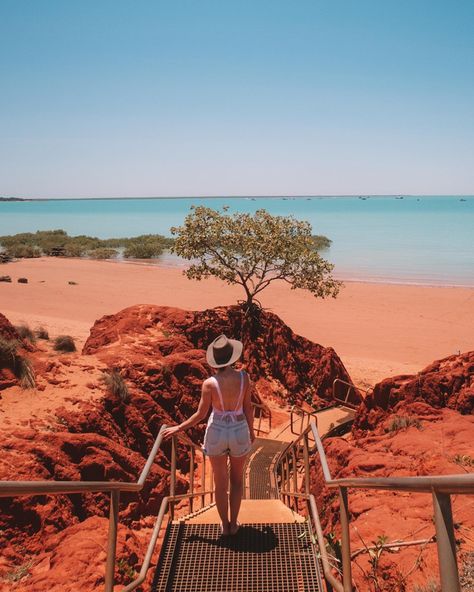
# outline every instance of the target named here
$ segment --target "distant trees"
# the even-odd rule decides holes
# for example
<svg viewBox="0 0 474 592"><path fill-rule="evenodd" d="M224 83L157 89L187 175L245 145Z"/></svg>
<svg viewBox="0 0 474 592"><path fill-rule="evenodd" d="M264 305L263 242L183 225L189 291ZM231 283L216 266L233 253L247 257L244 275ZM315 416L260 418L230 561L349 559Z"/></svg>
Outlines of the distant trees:
<svg viewBox="0 0 474 592"><path fill-rule="evenodd" d="M118 255L118 249L122 249L124 258L141 258L145 259L160 256L164 250L173 243L173 239L156 234L141 235L129 238L121 238L101 239L84 235L69 236L64 230L39 231L34 233L23 233L0 237L0 245L5 251L8 256L16 258L25 258L60 255L67 257L81 257L85 256L98 259L113 258Z"/></svg>
<svg viewBox="0 0 474 592"><path fill-rule="evenodd" d="M318 250L329 245L331 241L325 237L311 235L311 224L291 217L274 216L261 208L254 215L245 213L227 214L227 207L222 213L207 207L199 206L193 208L181 227L172 227L171 232L176 238L172 250L181 257L191 261L191 265L183 273L190 279L200 280L212 276L231 284L241 285L245 293L245 308L250 309L254 304L255 297L274 281L285 281L294 289L299 288L307 290L317 297L337 296L341 283L332 277L333 265L321 257Z"/></svg>

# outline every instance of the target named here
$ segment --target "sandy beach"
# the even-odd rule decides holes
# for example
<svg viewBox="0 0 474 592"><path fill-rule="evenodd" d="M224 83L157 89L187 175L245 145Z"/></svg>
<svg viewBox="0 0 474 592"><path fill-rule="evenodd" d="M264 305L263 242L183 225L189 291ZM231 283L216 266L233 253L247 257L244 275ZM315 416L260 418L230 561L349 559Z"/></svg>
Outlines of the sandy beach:
<svg viewBox="0 0 474 592"><path fill-rule="evenodd" d="M474 288L434 287L347 282L337 299L320 300L301 290L291 290L284 284L275 283L262 293L261 304L276 313L296 332L320 344L333 347L342 359L353 379L362 386L370 386L385 377L403 373L415 373L434 360L474 348ZM184 277L180 269L152 265L73 259L40 258L19 261L2 266L2 275L9 274L13 283L0 283L0 310L15 324L26 322L33 328L43 324L52 335L71 334L82 344L95 320L134 304L147 303L195 310L235 303L242 295L240 288L212 279L198 283ZM28 284L17 284L18 277L27 277Z"/></svg>

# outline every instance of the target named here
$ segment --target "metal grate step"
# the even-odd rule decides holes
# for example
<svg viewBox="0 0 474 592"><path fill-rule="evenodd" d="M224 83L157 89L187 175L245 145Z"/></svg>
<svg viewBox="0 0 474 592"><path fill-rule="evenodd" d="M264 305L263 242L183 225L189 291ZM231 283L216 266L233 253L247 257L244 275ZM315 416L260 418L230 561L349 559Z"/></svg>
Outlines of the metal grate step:
<svg viewBox="0 0 474 592"><path fill-rule="evenodd" d="M246 485L244 497L248 499L274 499L278 497L272 467L281 451L287 446L287 443L275 440L257 438L254 443L254 452L250 455L246 471Z"/></svg>
<svg viewBox="0 0 474 592"><path fill-rule="evenodd" d="M237 535L230 537L221 537L218 524L181 524L169 524L151 591L156 592L322 592L316 555L305 523L286 524L258 523L242 525Z"/></svg>

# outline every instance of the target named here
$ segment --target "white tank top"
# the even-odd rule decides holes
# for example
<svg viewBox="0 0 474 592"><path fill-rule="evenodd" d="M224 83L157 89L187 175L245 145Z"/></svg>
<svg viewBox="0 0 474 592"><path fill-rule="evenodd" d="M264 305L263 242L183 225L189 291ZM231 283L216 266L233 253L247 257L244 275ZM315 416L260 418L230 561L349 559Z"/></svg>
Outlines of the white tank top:
<svg viewBox="0 0 474 592"><path fill-rule="evenodd" d="M233 421L237 421L236 417L243 414L243 408L244 378L243 372L241 369L240 374L240 391L236 406L234 410L224 410L224 405L222 393L220 389L219 383L215 377L211 377L216 387L219 399L222 409L216 409L213 405L213 416L219 419L229 418L229 420Z"/></svg>

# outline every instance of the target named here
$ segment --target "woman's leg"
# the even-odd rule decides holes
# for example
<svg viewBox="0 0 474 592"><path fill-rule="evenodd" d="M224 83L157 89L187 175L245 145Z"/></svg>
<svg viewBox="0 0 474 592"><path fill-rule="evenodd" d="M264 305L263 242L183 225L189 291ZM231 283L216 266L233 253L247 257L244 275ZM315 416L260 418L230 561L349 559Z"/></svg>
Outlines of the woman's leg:
<svg viewBox="0 0 474 592"><path fill-rule="evenodd" d="M247 455L236 457L230 457L230 533L234 534L238 531L237 520L242 498L243 486L243 470L247 459Z"/></svg>
<svg viewBox="0 0 474 592"><path fill-rule="evenodd" d="M222 523L222 533L225 535L229 534L230 528L228 513L228 479L229 481L227 462L227 455L223 455L221 456L210 456L209 458L213 469L215 486L215 496L217 509Z"/></svg>

